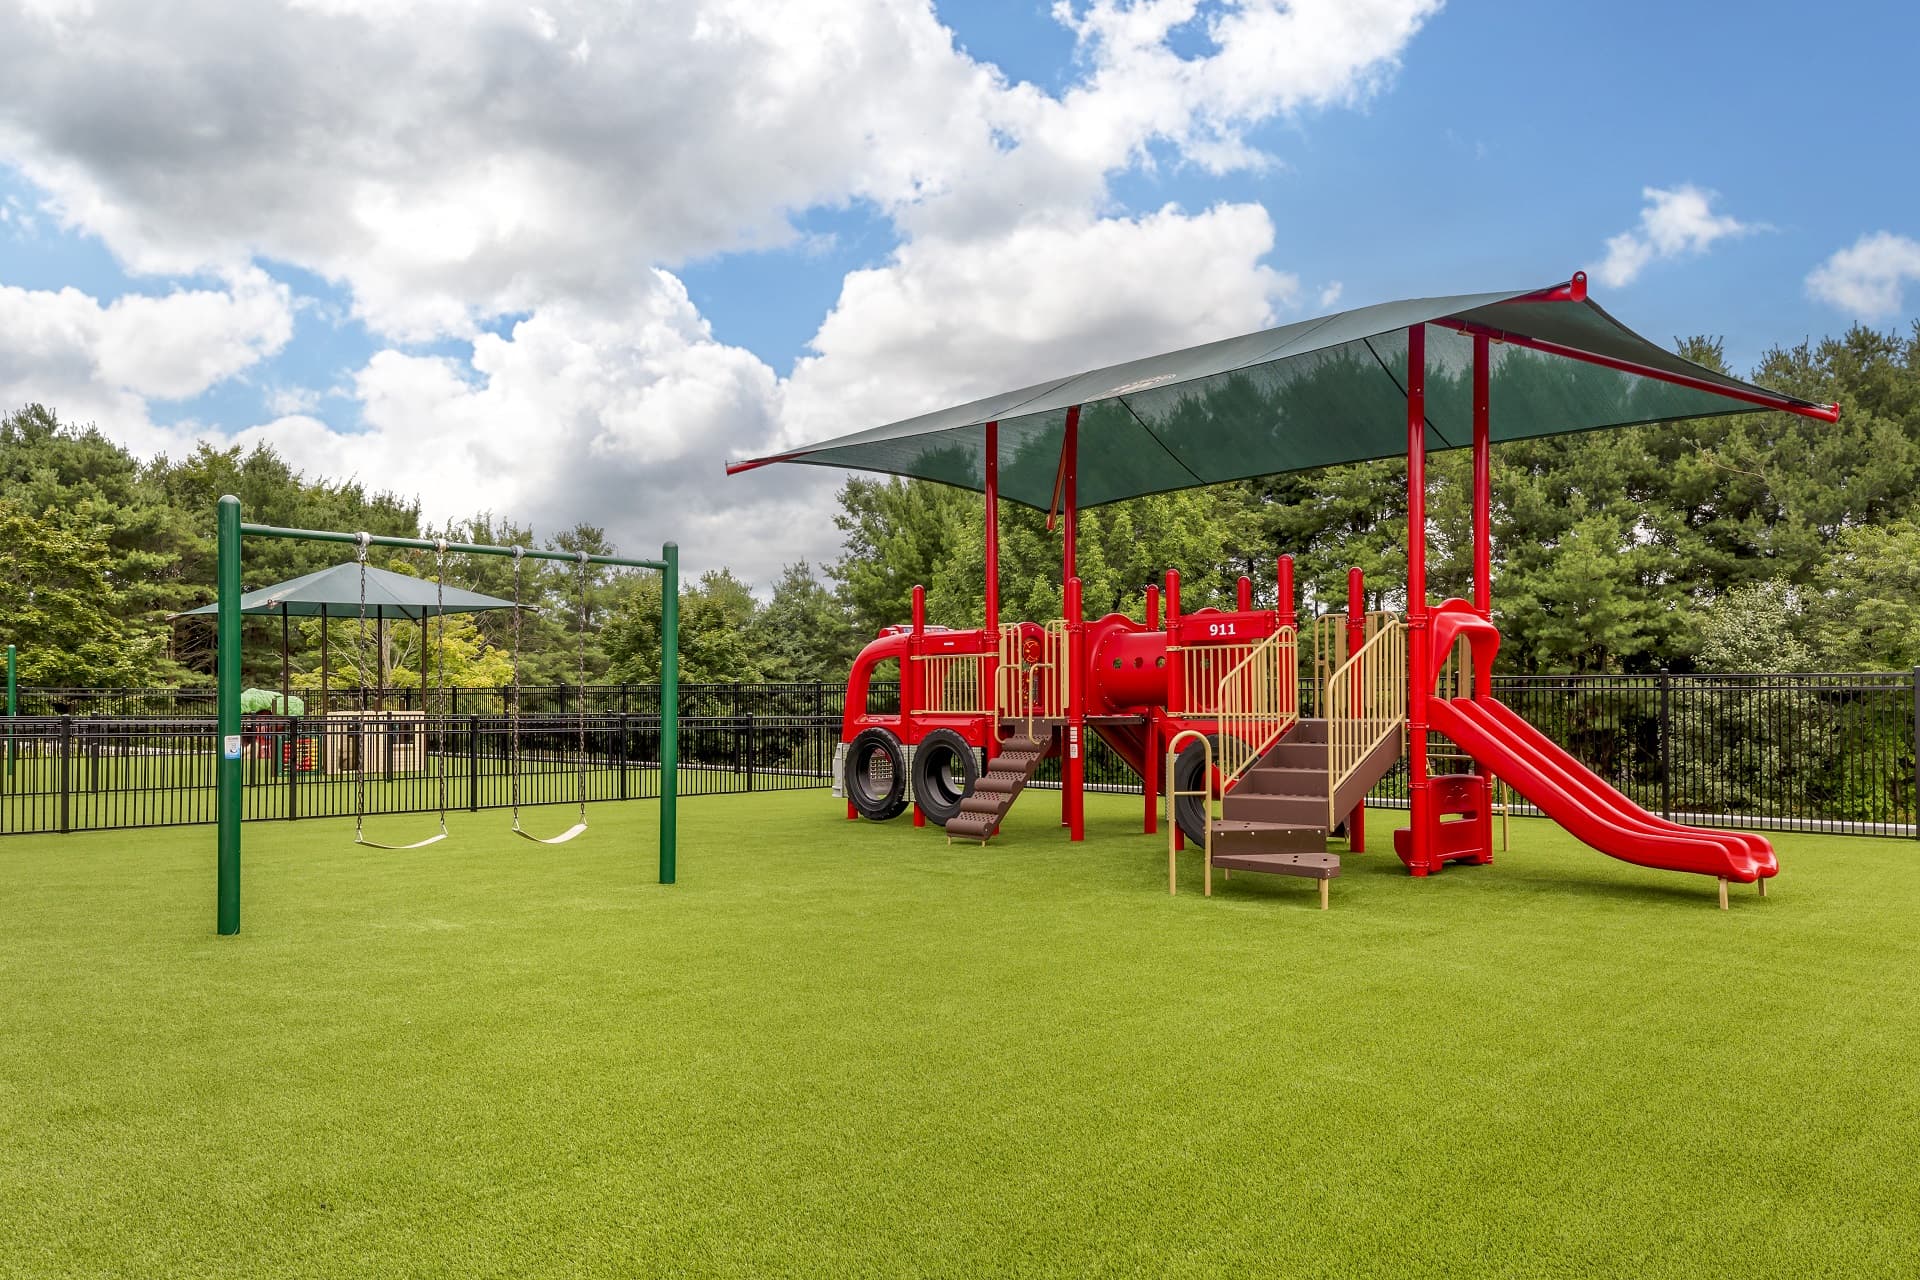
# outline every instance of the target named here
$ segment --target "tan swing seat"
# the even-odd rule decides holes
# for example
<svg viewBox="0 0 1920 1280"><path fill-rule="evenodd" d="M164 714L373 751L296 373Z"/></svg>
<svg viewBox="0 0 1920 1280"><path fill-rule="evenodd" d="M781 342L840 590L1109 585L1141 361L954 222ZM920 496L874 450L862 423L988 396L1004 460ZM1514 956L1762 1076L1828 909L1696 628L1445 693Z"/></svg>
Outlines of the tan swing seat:
<svg viewBox="0 0 1920 1280"><path fill-rule="evenodd" d="M533 842L548 845L557 845L565 843L586 832L589 824L580 821L558 835L550 838L539 837L525 830L516 822L512 828L513 833Z"/></svg>

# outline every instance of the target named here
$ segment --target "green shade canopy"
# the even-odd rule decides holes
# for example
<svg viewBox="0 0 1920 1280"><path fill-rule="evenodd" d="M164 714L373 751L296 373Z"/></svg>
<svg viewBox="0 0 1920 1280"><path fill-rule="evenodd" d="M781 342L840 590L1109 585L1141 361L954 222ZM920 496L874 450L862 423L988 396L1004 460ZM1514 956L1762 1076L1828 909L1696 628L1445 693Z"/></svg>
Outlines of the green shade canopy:
<svg viewBox="0 0 1920 1280"><path fill-rule="evenodd" d="M1042 510L1053 506L1069 408L1080 406L1076 463L1078 502L1084 508L1148 494L1406 453L1407 330L1425 325L1427 447L1438 450L1471 445L1473 334L1491 336L1490 436L1497 441L1773 408L1833 421L1838 410L1760 388L1689 362L1634 333L1587 299L1584 275L1544 290L1474 294L1383 303L1055 380L728 467L730 474L775 462L804 463L910 476L976 490L985 487L985 424L999 423L1001 496Z"/></svg>
<svg viewBox="0 0 1920 1280"><path fill-rule="evenodd" d="M361 607L360 565L349 562L242 595L241 614L307 617L357 618ZM435 582L369 566L365 570L365 615L370 619L405 619L414 621L440 614L469 613L516 607L509 601L447 585L442 593ZM218 603L187 611L179 617L215 615Z"/></svg>

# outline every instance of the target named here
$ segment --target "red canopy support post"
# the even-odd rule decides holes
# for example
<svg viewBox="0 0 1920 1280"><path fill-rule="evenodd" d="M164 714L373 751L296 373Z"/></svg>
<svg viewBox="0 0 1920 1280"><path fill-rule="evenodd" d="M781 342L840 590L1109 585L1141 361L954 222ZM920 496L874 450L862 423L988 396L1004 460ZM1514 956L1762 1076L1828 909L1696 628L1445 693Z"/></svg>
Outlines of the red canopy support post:
<svg viewBox="0 0 1920 1280"><path fill-rule="evenodd" d="M1060 471L1063 530L1063 611L1069 626L1067 671L1060 675L1068 681L1066 741L1063 750L1062 824L1069 827L1072 840L1082 838L1074 828L1074 807L1077 790L1077 765L1079 749L1079 722L1072 709L1080 697L1084 674L1078 656L1078 624L1072 598L1078 588L1076 558L1077 540L1077 452L1080 405L1067 408L1064 427Z"/></svg>
<svg viewBox="0 0 1920 1280"><path fill-rule="evenodd" d="M1474 357L1472 400L1473 547L1474 607L1480 618L1491 621L1491 472L1490 447L1490 341L1486 335L1476 334L1473 339ZM1476 695L1485 697L1489 690L1476 684Z"/></svg>
<svg viewBox="0 0 1920 1280"><path fill-rule="evenodd" d="M1177 728L1177 717L1185 710L1182 694L1181 663L1183 658L1174 639L1180 617L1180 578L1177 569L1168 569L1165 574L1166 643L1166 669L1168 685L1164 704L1170 720L1169 729ZM1184 850L1184 837L1175 821L1172 836L1175 850Z"/></svg>
<svg viewBox="0 0 1920 1280"><path fill-rule="evenodd" d="M1063 767L1063 824L1068 827L1071 842L1084 840L1084 739L1086 696L1085 632L1081 580L1071 576L1066 583L1068 634L1068 685L1066 738Z"/></svg>
<svg viewBox="0 0 1920 1280"><path fill-rule="evenodd" d="M1237 611L1244 613L1252 611L1252 583L1250 578L1244 574L1239 576L1236 587L1236 603Z"/></svg>
<svg viewBox="0 0 1920 1280"><path fill-rule="evenodd" d="M1490 442L1490 340L1481 333L1473 336L1472 440L1474 607L1482 618L1490 618L1491 582L1490 519L1491 485Z"/></svg>
<svg viewBox="0 0 1920 1280"><path fill-rule="evenodd" d="M912 630L907 653L902 662L901 683L902 695L903 729L912 722L912 715L925 705L920 691L923 677L921 655L923 651L926 620L926 588L917 584L912 590L911 613ZM917 828L925 827L925 817L915 793L912 802L912 825ZM909 768L908 790L912 791Z"/></svg>
<svg viewBox="0 0 1920 1280"><path fill-rule="evenodd" d="M1149 835L1156 834L1162 770L1164 766L1160 749L1160 727L1158 719L1150 714L1147 718L1143 778L1144 811L1143 832ZM1155 584L1148 584L1145 590L1145 629L1155 631L1160 629L1160 588Z"/></svg>
<svg viewBox="0 0 1920 1280"><path fill-rule="evenodd" d="M985 521L984 551L985 587L985 628L989 634L989 643L997 645L1000 605L999 562L999 455L997 422L988 422L985 427L984 493Z"/></svg>
<svg viewBox="0 0 1920 1280"><path fill-rule="evenodd" d="M1077 576L1076 555L1077 527L1077 448L1080 407L1076 404L1067 410L1064 432L1061 471L1062 476L1063 546L1063 591L1066 582Z"/></svg>
<svg viewBox="0 0 1920 1280"><path fill-rule="evenodd" d="M1432 810L1428 779L1427 706L1429 671L1426 567L1425 452L1425 325L1409 327L1406 381L1407 468L1407 606L1409 684L1407 695L1410 812L1407 863L1413 876L1424 877L1430 872L1433 847Z"/></svg>
<svg viewBox="0 0 1920 1280"><path fill-rule="evenodd" d="M1358 652L1365 642L1365 616L1366 610L1363 571L1356 565L1348 570L1346 635L1348 656ZM1365 852L1365 804L1363 799L1346 818L1349 851L1356 853ZM1358 695L1362 687L1361 674L1357 669L1350 676L1354 693ZM1364 714L1357 696L1353 701L1357 710Z"/></svg>
<svg viewBox="0 0 1920 1280"><path fill-rule="evenodd" d="M1277 619L1278 625L1283 628L1297 628L1294 569L1294 563L1291 556L1282 554L1276 559Z"/></svg>

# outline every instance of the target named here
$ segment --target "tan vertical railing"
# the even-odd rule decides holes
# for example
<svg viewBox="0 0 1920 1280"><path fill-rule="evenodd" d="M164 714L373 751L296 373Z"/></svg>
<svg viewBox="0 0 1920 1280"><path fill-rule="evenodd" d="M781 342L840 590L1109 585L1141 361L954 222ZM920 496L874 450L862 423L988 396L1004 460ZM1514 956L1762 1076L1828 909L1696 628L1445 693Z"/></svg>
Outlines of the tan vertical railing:
<svg viewBox="0 0 1920 1280"><path fill-rule="evenodd" d="M1351 655L1348 639L1348 617L1343 611L1321 614L1313 620L1314 687L1314 703L1317 715L1324 718L1329 714L1326 696L1329 676L1348 661ZM1363 614L1363 644L1396 620L1396 615L1381 610Z"/></svg>
<svg viewBox="0 0 1920 1280"><path fill-rule="evenodd" d="M1298 718L1297 632L1286 626L1267 639L1254 645L1244 658L1223 675L1214 698L1220 738L1219 763L1223 791L1230 787L1280 739Z"/></svg>
<svg viewBox="0 0 1920 1280"><path fill-rule="evenodd" d="M1384 626L1324 680L1322 697L1327 725L1329 784L1329 831L1345 816L1332 812L1339 788L1385 740L1402 732L1406 717L1408 675L1405 627L1395 619Z"/></svg>
<svg viewBox="0 0 1920 1280"><path fill-rule="evenodd" d="M987 665L995 659L993 654L939 654L935 655L916 655L915 661L920 662L922 711L937 714L982 714L990 709L985 696L986 680L984 674Z"/></svg>
<svg viewBox="0 0 1920 1280"><path fill-rule="evenodd" d="M1463 632L1457 639L1436 676L1434 691L1435 696L1442 698L1471 697L1473 692L1474 671L1469 636Z"/></svg>
<svg viewBox="0 0 1920 1280"><path fill-rule="evenodd" d="M1024 720L1028 737L1035 737L1036 721L1065 719L1068 702L1071 676L1068 663L1069 625L1063 618L1045 623L1039 657L1029 661L1024 649L1021 624L1007 624L1001 628L994 706L996 721Z"/></svg>
<svg viewBox="0 0 1920 1280"><path fill-rule="evenodd" d="M1218 711L1220 691L1227 674L1243 664L1263 642L1248 640L1221 644L1187 645L1169 649L1180 654L1181 696L1181 715L1201 717L1212 716Z"/></svg>

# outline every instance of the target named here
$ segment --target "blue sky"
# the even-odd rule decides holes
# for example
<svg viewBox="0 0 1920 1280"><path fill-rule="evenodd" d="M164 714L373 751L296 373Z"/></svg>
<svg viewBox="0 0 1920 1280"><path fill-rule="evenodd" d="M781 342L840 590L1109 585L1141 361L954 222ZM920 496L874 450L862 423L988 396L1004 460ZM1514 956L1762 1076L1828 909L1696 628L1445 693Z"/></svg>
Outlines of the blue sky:
<svg viewBox="0 0 1920 1280"><path fill-rule="evenodd" d="M821 19L855 54L871 44L879 124L864 156L858 143L818 162L781 163L812 140L806 127L762 153L724 149L664 160L656 184L685 198L631 222L593 223L591 195L576 229L547 213L546 238L477 231L482 246L466 260L414 267L470 230L449 191L501 192L485 155L459 168L460 148L485 150L485 128L435 135L443 104L399 98L297 122L364 136L362 149L421 131L420 191L387 177L381 208L411 239L377 225L370 198L324 206L358 175L316 164L316 217L299 209L271 136L250 156L197 148L155 125L154 148L181 147L181 172L154 176L130 142L88 143L88 118L211 112L217 134L231 121L274 118L238 91L233 107L199 101L224 82L186 21L140 65L175 59L181 76L155 95L114 94L75 18L15 32L99 97L64 114L18 88L0 90L0 287L32 294L18 308L48 310L47 295L77 289L75 351L14 338L0 382L18 400L62 395L116 431L115 419L145 415L117 432L138 448L191 437L269 440L311 467L344 467L404 487L420 464L348 447L425 414L450 423L524 418L545 397L581 396L579 438L613 456L620 414L662 413L660 397L697 383L702 411L755 419L728 438L729 450L819 421L817 405L849 386L917 379L927 397L1016 383L1031 371L966 343L968 309L1098 314L1113 286L1094 271L1001 288L990 296L926 297L928 285L1001 260L1019 230L1091 219L1149 239L1139 226L1164 205L1251 254L1219 259L1241 281L1140 327L1154 347L1392 297L1544 284L1607 258L1610 238L1640 238L1641 258L1610 281L1595 276L1594 297L1628 324L1662 342L1699 332L1723 337L1734 369L1746 372L1766 348L1839 332L1858 318L1887 328L1920 313L1920 180L1908 154L1920 114L1907 63L1920 44L1920 5L1832 3L1516 5L1458 0L1379 37L1323 96L1234 107L1234 85L1216 86L1182 125L1143 127L1132 151L1098 161L1065 196L1044 170L986 160L940 170L945 194L871 172L938 129L943 77L985 63L1059 103L1094 82L1113 55L1113 36L1076 35L1040 0L939 4L953 48L925 53L928 30L846 0ZM227 353L192 378L177 372L192 350L103 352L100 319L118 298L234 289L234 271L253 277L256 312L273 333L216 335ZM539 141L501 146L511 163L631 170L631 181L652 182L648 167L665 143L627 144L649 118L637 113L623 131L589 112L527 136L566 141L528 162ZM552 7L502 5L494 18L535 46L570 50L577 67L603 66L620 27L586 0ZM229 38L243 69L315 37L269 9ZM1038 357L1092 363L1137 353L1123 328L1096 336L1042 332ZM1157 34L1155 52L1203 61L1230 5L1202 4L1193 20ZM1210 171L1189 125L1221 111L1229 133L1265 160ZM791 112L862 110L861 89L826 60ZM897 359L883 332L902 325L901 297L958 314ZM328 26L357 56L411 56L393 33ZM863 314L849 290L850 272L892 291L892 310ZM1868 235L1838 286L1810 289L1809 274ZM479 500L558 511L557 498L504 487ZM238 173L232 197L186 200L194 163L211 186ZM849 414L916 402L913 387L852 399ZM1125 114L1125 77L1085 127ZM833 367L827 390L796 411L801 384ZM1680 194L1652 223L1648 190ZM686 288L682 300L644 271L658 266ZM1207 211L1233 209L1244 217L1231 236ZM813 34L787 31L783 68ZM884 84L890 60L927 58ZM416 45L431 46L431 13L419 16ZM601 163L584 135L607 129ZM671 23L639 43L671 43Z"/></svg>

